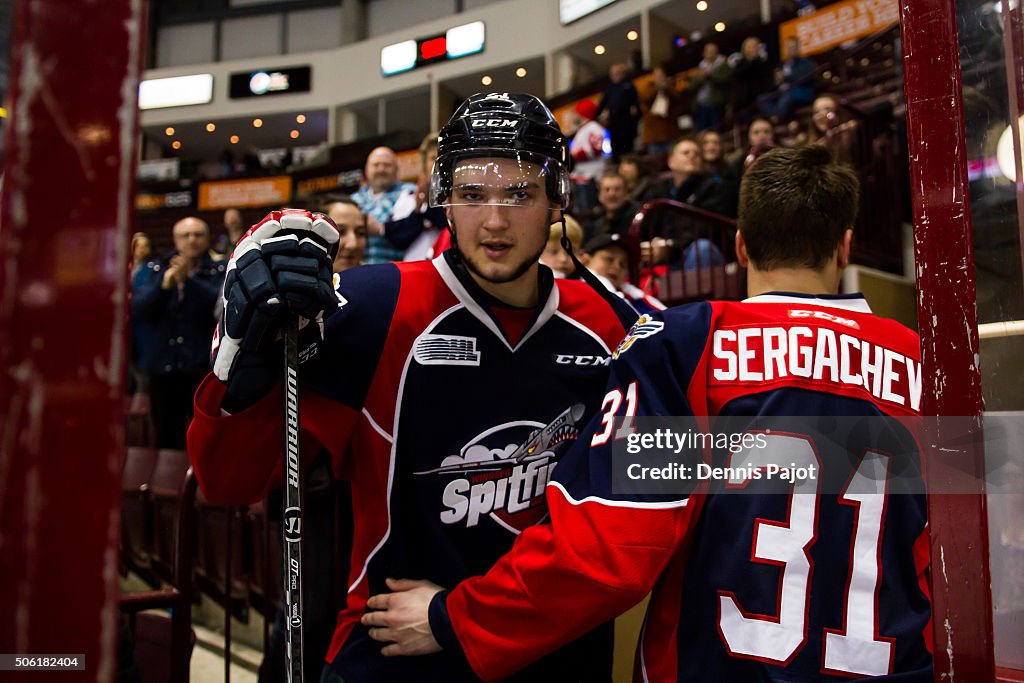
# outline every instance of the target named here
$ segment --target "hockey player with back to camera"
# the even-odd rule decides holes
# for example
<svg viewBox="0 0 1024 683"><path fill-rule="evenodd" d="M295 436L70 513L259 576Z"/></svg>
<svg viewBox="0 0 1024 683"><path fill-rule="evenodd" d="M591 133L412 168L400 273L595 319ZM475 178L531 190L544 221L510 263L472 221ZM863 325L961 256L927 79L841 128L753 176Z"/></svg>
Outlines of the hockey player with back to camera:
<svg viewBox="0 0 1024 683"><path fill-rule="evenodd" d="M201 488L213 503L252 504L281 482L282 407L278 331L284 317L297 313L311 321L300 334L301 434L304 454L327 449L336 476L351 481L355 520L350 576L337 576L349 593L327 653L305 653L327 660L323 681L410 683L478 680L457 652L446 652L415 660L385 657L360 621L368 596L387 590L386 577L404 576L450 586L487 571L524 529L547 518L543 488L561 455L599 405L611 352L635 318L633 310L577 280L557 280L537 259L548 241L548 227L567 206L570 192L565 141L551 112L536 96L493 92L468 98L442 130L430 187L430 203L446 208L453 247L431 261L365 266L344 271L330 290L330 247L317 251L315 242L337 242L326 219L300 211L275 212L249 232L235 251L225 286L226 311L214 344L214 371L196 393L196 416L189 433L189 450ZM611 626L598 627L529 666L513 680L610 681ZM284 233L297 233L311 239L294 241Z"/></svg>
<svg viewBox="0 0 1024 683"><path fill-rule="evenodd" d="M748 300L694 303L643 316L616 350L603 407L559 465L546 489L551 522L527 529L487 574L444 589L421 581L402 582L393 593L372 596L364 621L389 656L441 651L461 654L484 681L500 680L557 645L633 606L653 589L636 661L634 681L705 683L732 681L837 681L870 677L880 681L931 683L932 669L926 512L915 431L922 401L918 335L898 323L874 316L861 294L836 295L849 254L858 197L857 176L819 147L770 150L743 177L736 251L748 271ZM612 453L637 438L645 416L688 416L710 434L730 418L742 426L735 434L755 438L747 446L689 453L696 464L708 456L723 476L686 475L672 489L626 488L625 464L643 460L613 460ZM778 480L766 475L773 463L809 476ZM858 428L841 433L837 416L854 418Z"/></svg>

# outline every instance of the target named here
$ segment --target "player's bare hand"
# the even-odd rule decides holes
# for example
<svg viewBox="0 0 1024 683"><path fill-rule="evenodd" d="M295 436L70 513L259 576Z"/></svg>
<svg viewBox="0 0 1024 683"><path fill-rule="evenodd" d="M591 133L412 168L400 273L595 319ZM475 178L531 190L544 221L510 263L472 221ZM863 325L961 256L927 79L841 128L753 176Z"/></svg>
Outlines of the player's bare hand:
<svg viewBox="0 0 1024 683"><path fill-rule="evenodd" d="M369 635L375 640L389 644L382 649L384 656L405 655L422 655L438 652L442 649L434 637L429 624L428 611L431 600L443 588L431 582L423 580L405 580L387 579L387 585L393 592L371 596L366 604L371 610L362 616L361 623L369 628Z"/></svg>

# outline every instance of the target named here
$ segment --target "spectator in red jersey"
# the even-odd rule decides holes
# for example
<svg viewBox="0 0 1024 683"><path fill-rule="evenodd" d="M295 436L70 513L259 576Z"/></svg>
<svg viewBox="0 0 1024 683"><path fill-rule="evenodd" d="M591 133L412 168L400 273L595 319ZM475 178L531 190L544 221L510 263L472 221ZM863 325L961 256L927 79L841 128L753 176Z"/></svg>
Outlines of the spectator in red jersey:
<svg viewBox="0 0 1024 683"><path fill-rule="evenodd" d="M575 108L577 125L570 139L570 151L573 161L571 177L573 185L573 211L579 215L584 215L595 207L598 193L597 182L605 170L606 164L605 156L606 130L595 118L597 114L597 106L592 99L583 99L576 103Z"/></svg>

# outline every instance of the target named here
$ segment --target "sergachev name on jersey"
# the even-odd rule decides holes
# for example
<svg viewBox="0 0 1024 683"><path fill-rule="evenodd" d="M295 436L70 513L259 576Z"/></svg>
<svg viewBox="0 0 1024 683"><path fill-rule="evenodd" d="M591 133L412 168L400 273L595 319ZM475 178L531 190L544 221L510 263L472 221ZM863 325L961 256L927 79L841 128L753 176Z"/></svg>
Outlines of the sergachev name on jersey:
<svg viewBox="0 0 1024 683"><path fill-rule="evenodd" d="M826 382L842 389L861 389L877 399L919 411L921 402L921 370L919 361L841 330L834 330L828 327L810 327L795 323L787 326L722 328L714 331L709 384L727 384L762 383L798 379ZM850 326L841 320L828 320L852 330L859 328L854 320ZM798 315L794 319L816 317Z"/></svg>
<svg viewBox="0 0 1024 683"><path fill-rule="evenodd" d="M543 458L492 473L483 473L450 481L445 488L442 497L442 502L446 508L439 516L444 524L458 524L464 522L467 527L476 527L482 517L494 514L499 517L516 515L544 502L544 491L556 463L547 458Z"/></svg>

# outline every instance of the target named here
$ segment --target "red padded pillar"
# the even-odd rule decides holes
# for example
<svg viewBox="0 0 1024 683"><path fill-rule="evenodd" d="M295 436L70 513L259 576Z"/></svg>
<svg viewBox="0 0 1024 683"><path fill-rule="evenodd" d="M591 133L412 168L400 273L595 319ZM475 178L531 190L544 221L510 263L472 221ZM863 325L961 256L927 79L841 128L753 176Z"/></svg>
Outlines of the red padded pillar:
<svg viewBox="0 0 1024 683"><path fill-rule="evenodd" d="M134 207L134 175L138 119L137 96L144 41L145 0L17 0L14 8L6 147L0 225L0 603L0 653L85 655L85 670L77 673L24 673L14 679L112 681L116 671L120 465L124 444L124 398L128 348L127 315L129 243ZM0 672L0 679L10 680L11 672Z"/></svg>

